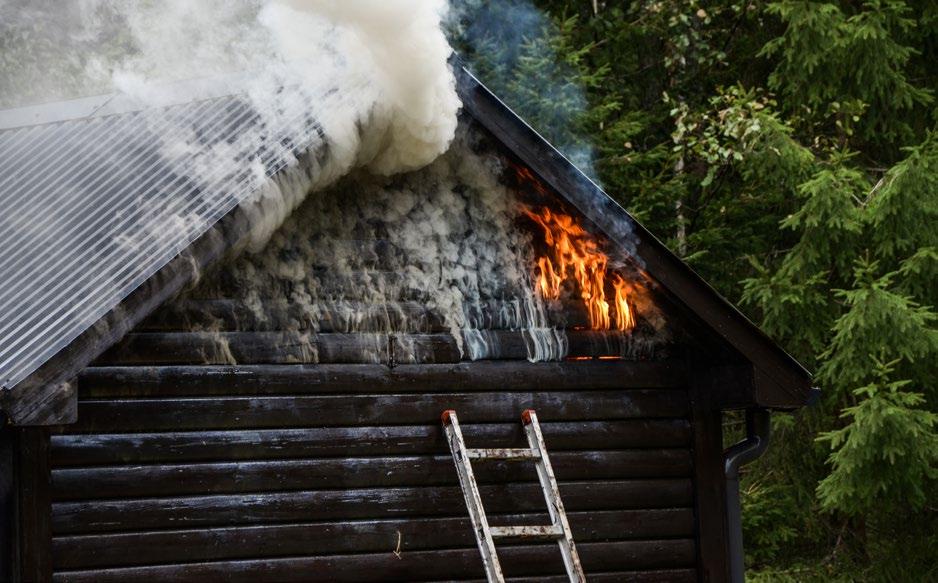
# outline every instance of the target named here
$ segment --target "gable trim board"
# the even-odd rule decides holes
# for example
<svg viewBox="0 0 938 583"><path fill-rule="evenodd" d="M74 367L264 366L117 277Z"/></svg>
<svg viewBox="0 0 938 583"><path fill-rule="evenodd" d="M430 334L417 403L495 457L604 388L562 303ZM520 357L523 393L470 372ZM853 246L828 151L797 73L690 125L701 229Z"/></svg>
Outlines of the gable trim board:
<svg viewBox="0 0 938 583"><path fill-rule="evenodd" d="M455 66L458 90L465 111L508 150L622 250L640 259L649 275L688 313L749 361L753 367L744 387L727 387L727 398L714 404L723 408L753 406L790 410L808 404L813 395L810 374L693 271L499 99L463 67ZM180 254L165 265L85 332L18 384L0 391L0 408L14 425L47 425L75 422L75 390L69 382L81 369L109 348L154 310L198 278L199 274L243 242L251 224L242 207L236 207Z"/></svg>

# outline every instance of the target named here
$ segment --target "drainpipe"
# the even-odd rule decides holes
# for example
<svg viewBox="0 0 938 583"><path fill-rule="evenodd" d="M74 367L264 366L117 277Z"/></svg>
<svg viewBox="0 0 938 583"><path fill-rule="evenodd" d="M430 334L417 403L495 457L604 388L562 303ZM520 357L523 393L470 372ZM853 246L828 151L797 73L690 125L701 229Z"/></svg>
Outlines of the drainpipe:
<svg viewBox="0 0 938 583"><path fill-rule="evenodd" d="M728 533L730 583L745 583L745 574L739 481L739 471L742 466L760 457L768 447L770 434L770 413L767 409L751 408L746 411L746 438L727 449L724 454L724 467L726 483L726 506Z"/></svg>

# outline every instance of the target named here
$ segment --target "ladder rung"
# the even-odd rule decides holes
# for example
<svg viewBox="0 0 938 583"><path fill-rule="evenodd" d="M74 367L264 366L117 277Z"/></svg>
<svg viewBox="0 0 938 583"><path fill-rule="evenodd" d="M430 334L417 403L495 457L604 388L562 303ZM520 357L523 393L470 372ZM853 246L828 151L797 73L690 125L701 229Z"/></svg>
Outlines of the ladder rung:
<svg viewBox="0 0 938 583"><path fill-rule="evenodd" d="M530 526L512 526L490 527L490 532L492 537L497 539L510 538L543 539L557 539L563 537L563 529L558 525L551 525L545 526L534 525Z"/></svg>
<svg viewBox="0 0 938 583"><path fill-rule="evenodd" d="M466 449L466 456L470 459L506 460L511 461L520 460L539 459L539 455L535 450L524 448L477 448L475 449Z"/></svg>

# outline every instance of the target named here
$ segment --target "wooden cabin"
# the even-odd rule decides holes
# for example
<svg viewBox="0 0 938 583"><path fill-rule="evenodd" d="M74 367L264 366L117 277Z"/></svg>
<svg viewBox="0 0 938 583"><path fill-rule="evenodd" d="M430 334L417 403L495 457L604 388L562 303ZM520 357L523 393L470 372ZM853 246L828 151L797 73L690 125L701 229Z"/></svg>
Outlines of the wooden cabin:
<svg viewBox="0 0 938 583"><path fill-rule="evenodd" d="M456 409L471 447L517 447L523 443L520 412L533 407L540 420L582 562L590 581L740 581L742 565L737 476L738 466L761 453L768 440L768 411L801 408L812 398L810 375L468 73L459 70L458 87L465 106L452 149L428 168L398 178L353 176L309 197L258 252L238 254L251 222L239 206L17 383L0 391L5 426L0 433L0 580L77 582L178 581L431 581L484 579L482 563L440 420L442 410ZM520 463L476 463L485 508L493 524L544 524L547 510L532 466ZM563 581L563 565L555 543L519 540L499 546L503 568L516 581ZM730 410L747 410L747 438L725 451L721 420Z"/></svg>

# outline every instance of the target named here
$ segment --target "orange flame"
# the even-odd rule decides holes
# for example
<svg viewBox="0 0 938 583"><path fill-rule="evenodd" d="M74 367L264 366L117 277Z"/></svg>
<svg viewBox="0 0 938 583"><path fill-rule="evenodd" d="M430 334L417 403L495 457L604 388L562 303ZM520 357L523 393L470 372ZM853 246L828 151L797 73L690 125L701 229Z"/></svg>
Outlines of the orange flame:
<svg viewBox="0 0 938 583"><path fill-rule="evenodd" d="M601 251L597 242L571 217L545 207L538 211L522 208L525 214L544 229L546 243L549 249L548 254L537 259L537 291L546 299L560 299L563 282L570 278L576 283L581 297L588 312L592 328L603 330L615 329L625 331L634 329L635 321L629 299L633 287L618 274L608 275L609 257ZM607 299L607 281L613 291L612 303Z"/></svg>

